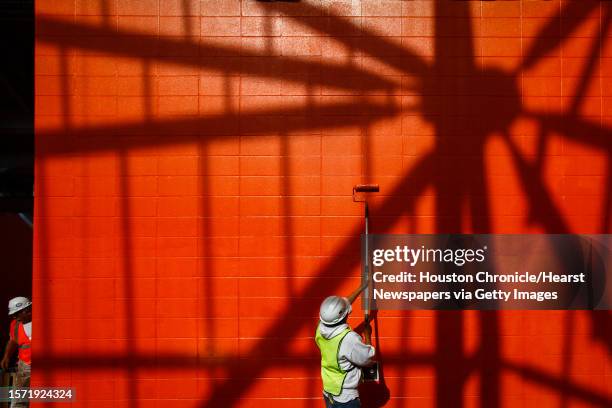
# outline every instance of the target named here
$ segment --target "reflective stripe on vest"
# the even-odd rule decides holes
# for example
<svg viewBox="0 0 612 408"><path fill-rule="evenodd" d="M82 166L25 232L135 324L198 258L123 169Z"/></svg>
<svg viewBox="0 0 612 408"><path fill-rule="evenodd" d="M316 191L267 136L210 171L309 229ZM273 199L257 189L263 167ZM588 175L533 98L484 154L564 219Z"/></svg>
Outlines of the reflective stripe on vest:
<svg viewBox="0 0 612 408"><path fill-rule="evenodd" d="M31 341L27 335L23 326L23 324L17 321L15 324L13 339L18 343L18 349L27 349L31 347Z"/></svg>
<svg viewBox="0 0 612 408"><path fill-rule="evenodd" d="M317 327L315 340L321 352L321 375L323 382L323 387L326 392L335 396L340 395L347 372L341 369L338 360L338 355L341 343L344 337L352 330L348 327L335 336L329 339L325 339Z"/></svg>

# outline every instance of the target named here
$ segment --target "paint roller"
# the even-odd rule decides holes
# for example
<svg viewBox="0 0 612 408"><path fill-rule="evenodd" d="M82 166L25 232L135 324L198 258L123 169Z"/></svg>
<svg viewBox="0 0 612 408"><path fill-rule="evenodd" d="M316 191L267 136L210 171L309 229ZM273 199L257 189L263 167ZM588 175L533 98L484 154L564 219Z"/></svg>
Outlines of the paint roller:
<svg viewBox="0 0 612 408"><path fill-rule="evenodd" d="M360 292L366 288L370 282L370 268L369 241L368 237L369 233L369 211L368 202L366 198L366 193L377 193L380 189L378 184L358 184L353 187L353 202L364 202L365 239L365 243L364 282L358 291ZM363 377L364 381L379 381L379 367L377 362L374 366L362 368ZM366 291L363 298L364 315L366 325L369 326L370 322L370 299L369 292ZM366 330L366 343L371 344L370 334Z"/></svg>

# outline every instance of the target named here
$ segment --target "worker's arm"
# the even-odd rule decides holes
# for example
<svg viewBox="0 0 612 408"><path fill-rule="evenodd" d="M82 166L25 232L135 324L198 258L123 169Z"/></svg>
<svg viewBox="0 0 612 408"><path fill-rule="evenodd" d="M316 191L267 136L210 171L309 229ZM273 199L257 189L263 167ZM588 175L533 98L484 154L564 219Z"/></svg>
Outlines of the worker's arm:
<svg viewBox="0 0 612 408"><path fill-rule="evenodd" d="M350 304L351 302L351 305L360 294L368 285L368 282L366 282L363 284L350 294L347 298Z"/></svg>
<svg viewBox="0 0 612 408"><path fill-rule="evenodd" d="M4 355L0 364L2 369L7 370L12 356L16 350L18 346L17 342L10 338L5 349Z"/></svg>
<svg viewBox="0 0 612 408"><path fill-rule="evenodd" d="M346 356L349 361L356 366L363 367L369 366L375 363L375 350L373 346L364 343L361 338L357 333L353 332L346 336L341 345L341 351L346 350Z"/></svg>

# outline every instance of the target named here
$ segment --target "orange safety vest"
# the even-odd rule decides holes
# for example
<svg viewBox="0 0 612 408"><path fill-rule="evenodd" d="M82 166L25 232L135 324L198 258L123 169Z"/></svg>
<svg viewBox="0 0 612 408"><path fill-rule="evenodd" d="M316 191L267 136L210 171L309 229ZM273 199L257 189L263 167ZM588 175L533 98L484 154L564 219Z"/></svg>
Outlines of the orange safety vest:
<svg viewBox="0 0 612 408"><path fill-rule="evenodd" d="M11 339L17 342L19 351L18 358L26 364L31 365L31 340L27 335L24 328L22 323L21 323L16 320L12 320L10 328L10 335Z"/></svg>

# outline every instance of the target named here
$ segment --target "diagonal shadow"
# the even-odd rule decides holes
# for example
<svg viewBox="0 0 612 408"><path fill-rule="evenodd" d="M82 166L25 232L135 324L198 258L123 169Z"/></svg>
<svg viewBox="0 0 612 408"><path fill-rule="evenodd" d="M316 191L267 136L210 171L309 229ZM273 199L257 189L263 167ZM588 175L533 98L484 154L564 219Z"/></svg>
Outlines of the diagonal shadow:
<svg viewBox="0 0 612 408"><path fill-rule="evenodd" d="M183 66L204 67L226 73L247 74L267 78L277 78L283 72L301 72L324 73L326 75L316 75L311 78L312 83L335 88L350 89L358 89L368 91L386 89L398 86L397 84L382 77L351 66L327 63L322 61L314 62L304 59L282 56L282 72L274 69L268 64L257 64L246 62L252 59L261 58L260 54L243 48L239 50L235 48L196 42L188 40L163 37L159 38L136 31L122 30L112 31L107 28L67 22L40 15L36 20L39 31L51 33L60 33L63 35L54 35L38 34L37 39L40 43L60 44L64 47L71 47L91 51L110 52L114 55L130 57L145 57ZM180 48L186 54L195 58L183 58L164 54L163 50L175 50ZM300 79L284 76L284 80L300 82ZM213 56L231 57L239 58L216 58ZM108 46L112 40L112 47Z"/></svg>
<svg viewBox="0 0 612 408"><path fill-rule="evenodd" d="M602 25L598 36L593 39L589 57L585 66L576 90L573 95L573 100L571 105L569 108L569 112L574 115L578 112L579 105L587 90L588 83L592 79L594 71L600 58L604 44L610 25L612 10L606 5L603 12Z"/></svg>
<svg viewBox="0 0 612 408"><path fill-rule="evenodd" d="M594 123L578 118L564 115L532 112L524 112L523 115L528 118L536 119L547 129L553 130L561 134L566 138L578 141L598 149L612 153L612 129L600 126Z"/></svg>
<svg viewBox="0 0 612 408"><path fill-rule="evenodd" d="M237 359L233 357L220 357L201 359L182 353L158 353L149 355L140 353L129 355L113 353L90 353L83 355L53 353L40 359L37 364L41 369L57 370L70 369L90 370L99 372L115 370L119 367L124 367L129 364L135 367L155 367L166 372L203 368L210 371L214 368L225 368L229 367L236 370L242 370L245 365L255 365L262 364L262 358L253 357L244 359ZM527 366L510 361L505 360L500 363L500 369L518 373L527 380L554 390L566 387L567 396L595 406L608 407L612 404L612 398L599 392L594 391L583 385L567 383L557 377L557 373L550 373L534 367ZM436 356L433 354L420 352L416 353L407 350L397 354L385 353L385 365L393 367L413 366L418 367L428 367L434 364ZM300 355L292 354L291 358L279 359L273 363L289 367L294 366L312 368L320 368L320 361L318 357L311 354ZM477 355L464 361L468 369L480 363L476 359L486 359L486 355ZM226 399L225 403L230 403L231 399Z"/></svg>
<svg viewBox="0 0 612 408"><path fill-rule="evenodd" d="M333 24L328 24L326 20L313 18L304 18L297 16L291 16L291 18L306 26L331 36L338 42L343 44L349 48L360 50L370 55L381 59L388 65L401 70L408 74L409 73L422 77L430 74L431 67L417 54L404 47L392 43L380 37L378 33L363 27L356 27L355 25L339 16L330 13L328 17L332 20ZM303 14L316 14L319 9L315 6L304 2L300 7L306 12ZM265 6L271 10L282 11L283 7L279 4L271 3ZM338 33L351 33L351 36L338 36ZM361 38L358 42L350 41L355 37ZM399 59L390 57L392 56L402 57Z"/></svg>
<svg viewBox="0 0 612 408"><path fill-rule="evenodd" d="M612 130L578 118L564 115L546 114L542 114L527 112L524 116L537 119L540 123L543 129L555 131L569 139L577 141L593 147L608 153L608 162L606 178L607 181L604 190L603 204L602 208L604 213L603 215L600 229L602 233L609 233L611 227L610 223L612 211ZM522 173L529 172L533 173L534 169L529 170L529 166L525 163L517 149L514 147L513 156ZM527 176L524 181L531 180ZM535 188L531 186L531 191Z"/></svg>
<svg viewBox="0 0 612 408"><path fill-rule="evenodd" d="M280 130L278 122L286 118L284 132L300 131L316 129L346 127L364 125L395 115L400 111L393 105L361 101L357 103L347 103L325 104L317 106L313 112L304 108L259 110L255 112L246 111L221 115L186 118L123 122L117 124L74 127L70 129L48 130L38 131L38 155L64 155L76 152L111 151L119 148L152 147L190 143L197 141L199 137L210 139L234 136L240 134L267 134ZM362 112L361 116L354 115L357 112ZM68 144L66 138L71 137ZM316 120L311 119L316 116Z"/></svg>
<svg viewBox="0 0 612 408"><path fill-rule="evenodd" d="M569 233L570 229L552 199L550 193L547 189L536 167L526 162L520 154L518 149L507 133L504 138L509 148L518 171L519 177L522 182L521 184L525 190L527 196L533 198L529 200L530 206L529 220L533 221L538 220L543 224L547 231L553 231L556 233Z"/></svg>
<svg viewBox="0 0 612 408"><path fill-rule="evenodd" d="M600 6L600 1L568 1L564 7L552 18L546 24L538 34L537 38L531 44L524 54L527 56L517 68L517 73L532 67L544 56L556 48L560 46L562 41L566 37L578 28L585 18Z"/></svg>
<svg viewBox="0 0 612 408"><path fill-rule="evenodd" d="M545 375L535 368L525 366L513 363L506 362L504 365L508 371L517 373L525 380L544 385L552 389L560 390L562 389L566 391L568 396L578 399L598 407L604 408L609 407L612 401L609 397L589 391L578 385L564 381L556 376Z"/></svg>

